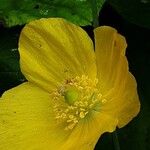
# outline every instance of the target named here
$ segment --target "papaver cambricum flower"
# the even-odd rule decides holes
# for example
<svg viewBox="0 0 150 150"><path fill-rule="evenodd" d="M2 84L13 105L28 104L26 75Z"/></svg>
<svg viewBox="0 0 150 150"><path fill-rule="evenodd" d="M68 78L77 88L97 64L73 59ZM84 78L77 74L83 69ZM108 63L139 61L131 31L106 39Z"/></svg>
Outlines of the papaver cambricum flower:
<svg viewBox="0 0 150 150"><path fill-rule="evenodd" d="M125 56L126 42L124 37L117 33L116 29L106 26L99 27L94 30L95 38L95 52L94 50L93 43L85 31L79 27L63 19L55 18L43 19L33 21L26 25L22 31L20 36L19 43L20 63L22 72L28 81L14 88L7 91L2 95L0 103L0 150L93 150L96 143L102 133L107 132L113 132L116 128L125 126L132 118L136 116L139 111L139 101L137 93L136 81L128 70L128 63Z"/></svg>

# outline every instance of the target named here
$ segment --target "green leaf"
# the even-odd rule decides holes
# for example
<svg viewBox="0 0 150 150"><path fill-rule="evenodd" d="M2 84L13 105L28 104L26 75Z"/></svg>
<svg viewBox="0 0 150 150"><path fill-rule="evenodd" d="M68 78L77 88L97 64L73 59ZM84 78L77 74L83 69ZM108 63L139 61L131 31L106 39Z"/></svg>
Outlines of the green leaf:
<svg viewBox="0 0 150 150"><path fill-rule="evenodd" d="M18 39L20 30L16 29L10 29L2 28L1 26L0 31L0 94L6 90L19 84L20 83L22 83L25 79L21 73L20 71L19 62L19 56L17 48Z"/></svg>
<svg viewBox="0 0 150 150"><path fill-rule="evenodd" d="M150 28L150 0L108 0L108 1L121 15L129 21L135 24L145 27Z"/></svg>
<svg viewBox="0 0 150 150"><path fill-rule="evenodd" d="M92 8L90 0L1 0L0 3L0 15L1 21L2 19L5 24L5 25L9 27L17 25L21 25L26 23L32 20L40 18L57 17L65 18L70 21L76 24L83 26L87 25L91 25L93 20L92 12ZM97 10L99 11L101 8L105 0L97 0Z"/></svg>

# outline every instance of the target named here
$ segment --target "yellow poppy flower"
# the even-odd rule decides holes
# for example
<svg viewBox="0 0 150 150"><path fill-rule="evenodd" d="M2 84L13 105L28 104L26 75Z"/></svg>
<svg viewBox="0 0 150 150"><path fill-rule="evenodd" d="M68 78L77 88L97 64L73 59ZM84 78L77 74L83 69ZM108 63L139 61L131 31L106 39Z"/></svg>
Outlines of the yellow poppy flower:
<svg viewBox="0 0 150 150"><path fill-rule="evenodd" d="M20 63L22 71L28 81L14 88L7 91L2 95L0 103L0 150L86 150L93 150L98 139L105 132L113 132L116 128L125 126L139 112L140 106L135 79L128 70L128 63L125 56L126 42L124 37L117 33L114 28L106 26L99 27L94 30L95 38L95 53L92 41L84 30L79 27L60 18L51 18L36 20L31 22L25 26L21 33L19 41Z"/></svg>

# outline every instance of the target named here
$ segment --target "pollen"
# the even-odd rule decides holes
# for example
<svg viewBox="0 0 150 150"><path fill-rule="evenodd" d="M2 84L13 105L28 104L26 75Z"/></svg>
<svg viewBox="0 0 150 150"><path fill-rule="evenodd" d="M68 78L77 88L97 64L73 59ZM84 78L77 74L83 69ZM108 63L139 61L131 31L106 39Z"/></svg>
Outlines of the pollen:
<svg viewBox="0 0 150 150"><path fill-rule="evenodd" d="M54 103L53 108L54 113L57 123L61 123L65 125L64 129L66 130L70 130L74 128L79 122L79 121L83 119L92 111L99 111L100 108L102 104L106 103L107 101L102 95L97 88L98 79L95 78L94 81L92 78L92 80L88 77L84 75L83 75L80 77L78 76L74 78L70 78L65 80L62 84L55 89L54 90L51 94Z"/></svg>

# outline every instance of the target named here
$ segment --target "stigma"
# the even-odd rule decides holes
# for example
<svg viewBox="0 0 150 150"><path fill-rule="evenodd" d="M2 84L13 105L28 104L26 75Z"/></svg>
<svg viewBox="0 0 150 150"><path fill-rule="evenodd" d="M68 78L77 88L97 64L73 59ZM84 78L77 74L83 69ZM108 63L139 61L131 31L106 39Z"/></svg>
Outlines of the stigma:
<svg viewBox="0 0 150 150"><path fill-rule="evenodd" d="M81 77L77 76L73 78L69 78L67 79L60 85L55 89L54 90L51 94L54 104L53 102L53 106L54 116L57 122L57 123L61 123L64 125L64 129L66 130L70 130L74 128L79 122L81 120L88 116L92 111L99 111L101 106L104 102L105 101L106 103L106 98L105 100L97 87L98 80L97 78L93 79L91 79L87 76L83 75Z"/></svg>

